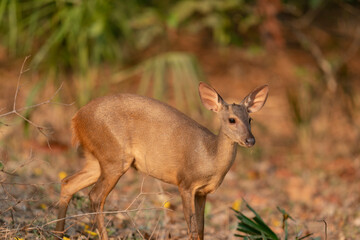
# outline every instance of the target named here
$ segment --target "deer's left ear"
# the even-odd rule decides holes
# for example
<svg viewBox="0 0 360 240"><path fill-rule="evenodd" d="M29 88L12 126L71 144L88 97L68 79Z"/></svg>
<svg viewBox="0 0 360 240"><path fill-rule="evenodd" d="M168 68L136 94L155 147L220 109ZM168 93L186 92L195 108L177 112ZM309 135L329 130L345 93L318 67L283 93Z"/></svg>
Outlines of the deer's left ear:
<svg viewBox="0 0 360 240"><path fill-rule="evenodd" d="M267 99L268 95L269 88L268 85L264 85L262 86L257 88L244 98L241 103L246 107L248 112L251 113L253 113L259 111L264 105Z"/></svg>
<svg viewBox="0 0 360 240"><path fill-rule="evenodd" d="M212 111L218 113L222 107L224 103L224 102L222 98L216 91L216 90L207 84L203 82L200 82L199 87L199 92L201 100L203 104L207 109Z"/></svg>

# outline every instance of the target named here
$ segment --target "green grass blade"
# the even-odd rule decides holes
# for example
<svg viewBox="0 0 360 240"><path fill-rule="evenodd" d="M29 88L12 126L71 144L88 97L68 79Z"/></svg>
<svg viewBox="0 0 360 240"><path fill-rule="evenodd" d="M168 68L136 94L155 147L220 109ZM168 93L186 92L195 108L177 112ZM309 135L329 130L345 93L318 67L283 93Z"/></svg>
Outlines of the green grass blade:
<svg viewBox="0 0 360 240"><path fill-rule="evenodd" d="M241 213L240 212L241 220L242 222L256 229L258 230L256 231L267 233L268 235L272 235L270 234L269 233L268 228L266 228L262 225L256 222L251 220Z"/></svg>
<svg viewBox="0 0 360 240"><path fill-rule="evenodd" d="M243 200L245 203L247 208L255 214L255 217L252 219L261 226L262 226L263 231L265 231L268 235L269 236L273 239L280 239L277 236L268 226L262 219L258 213L243 199Z"/></svg>
<svg viewBox="0 0 360 240"><path fill-rule="evenodd" d="M245 225L241 225L243 226L238 226L236 230L240 232L245 233L252 235L258 235L261 233L258 231L257 230Z"/></svg>
<svg viewBox="0 0 360 240"><path fill-rule="evenodd" d="M182 77L181 70L179 64L180 63L176 60L174 60L171 62L172 66L171 68L173 83L173 88L175 100L177 106L180 110L185 111L184 100L184 95L185 97L184 91L186 91L187 90L182 87Z"/></svg>
<svg viewBox="0 0 360 240"><path fill-rule="evenodd" d="M4 18L4 14L6 9L8 5L8 0L2 0L0 3L0 27Z"/></svg>
<svg viewBox="0 0 360 240"><path fill-rule="evenodd" d="M140 84L138 88L138 94L142 95L146 95L146 94L148 91L153 74L152 69L152 61L148 60L143 64L143 73L142 77L140 81Z"/></svg>
<svg viewBox="0 0 360 240"><path fill-rule="evenodd" d="M188 56L182 56L181 60L182 64L182 69L184 73L184 81L187 86L188 91L189 89L188 99L187 97L190 111L192 111L196 109L199 97L197 95L198 81L199 83L197 76L193 74L192 68L194 63L192 62L190 57Z"/></svg>
<svg viewBox="0 0 360 240"><path fill-rule="evenodd" d="M163 100L166 86L166 76L165 78L166 72L166 67L167 63L166 62L166 57L168 57L163 55L161 56L156 56L154 60L153 70L154 72L153 97L159 100Z"/></svg>
<svg viewBox="0 0 360 240"><path fill-rule="evenodd" d="M263 230L260 225L257 224L243 214L241 212L238 216L238 218L241 222L237 225L239 226L243 226L241 227L245 226L250 228L257 232L259 235Z"/></svg>
<svg viewBox="0 0 360 240"><path fill-rule="evenodd" d="M9 24L8 28L9 36L8 43L10 52L14 55L16 55L17 49L17 44L18 28L19 28L17 19L18 15L17 6L17 0L11 0L9 4L9 7L8 12L9 10L8 18Z"/></svg>

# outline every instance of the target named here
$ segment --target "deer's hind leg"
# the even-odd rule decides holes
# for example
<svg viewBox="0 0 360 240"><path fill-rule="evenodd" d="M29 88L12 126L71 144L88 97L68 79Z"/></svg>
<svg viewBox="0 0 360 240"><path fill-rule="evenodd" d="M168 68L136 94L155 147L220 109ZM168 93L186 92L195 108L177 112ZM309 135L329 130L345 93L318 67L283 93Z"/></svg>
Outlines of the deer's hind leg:
<svg viewBox="0 0 360 240"><path fill-rule="evenodd" d="M104 216L103 211L105 202L107 197L114 187L120 178L130 167L132 163L133 159L132 157L126 157L122 158L118 156L111 159L105 158L100 161L101 170L101 174L98 180L89 194L92 210L97 213L95 217L98 229L100 233L100 238L105 240L108 239L106 228L104 222Z"/></svg>
<svg viewBox="0 0 360 240"><path fill-rule="evenodd" d="M56 226L56 230L61 237L63 234L65 223L65 219L68 205L73 195L80 190L93 184L97 181L99 177L101 172L100 170L100 166L98 161L91 153L85 152L86 163L82 169L78 172L62 180L61 185L61 190L60 199L58 203L58 218L63 220L58 221Z"/></svg>

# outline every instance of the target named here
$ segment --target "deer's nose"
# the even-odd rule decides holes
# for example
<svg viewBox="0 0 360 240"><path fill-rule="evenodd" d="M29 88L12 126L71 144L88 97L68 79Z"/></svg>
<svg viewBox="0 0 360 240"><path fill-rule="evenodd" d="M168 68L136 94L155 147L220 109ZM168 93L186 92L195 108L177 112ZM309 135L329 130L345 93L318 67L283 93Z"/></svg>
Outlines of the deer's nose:
<svg viewBox="0 0 360 240"><path fill-rule="evenodd" d="M246 145L250 147L254 145L255 143L255 138L254 137L250 137L245 140Z"/></svg>

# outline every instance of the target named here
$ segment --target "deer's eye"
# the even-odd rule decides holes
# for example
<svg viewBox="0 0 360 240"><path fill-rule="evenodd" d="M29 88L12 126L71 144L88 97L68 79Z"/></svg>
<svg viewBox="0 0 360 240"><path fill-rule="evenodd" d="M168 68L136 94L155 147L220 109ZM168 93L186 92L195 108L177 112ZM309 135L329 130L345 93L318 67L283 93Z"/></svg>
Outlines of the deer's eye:
<svg viewBox="0 0 360 240"><path fill-rule="evenodd" d="M249 118L249 124L251 124L252 120L252 118Z"/></svg>
<svg viewBox="0 0 360 240"><path fill-rule="evenodd" d="M236 120L233 118L229 118L229 123L231 124L235 124Z"/></svg>

